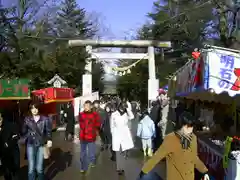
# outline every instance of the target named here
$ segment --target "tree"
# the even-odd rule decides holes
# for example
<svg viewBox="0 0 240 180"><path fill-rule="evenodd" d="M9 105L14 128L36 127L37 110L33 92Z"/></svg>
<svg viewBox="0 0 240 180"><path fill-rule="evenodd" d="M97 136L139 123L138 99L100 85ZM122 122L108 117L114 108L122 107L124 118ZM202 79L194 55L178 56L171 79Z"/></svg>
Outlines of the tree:
<svg viewBox="0 0 240 180"><path fill-rule="evenodd" d="M81 39L92 38L97 31L93 23L87 20L87 15L85 9L79 8L75 0L63 0L60 6L61 7L57 14L56 22L57 26L56 34L61 38L65 38L65 37L69 38L80 37ZM84 73L84 68L85 60L88 56L85 52L85 47L74 47L72 48L67 48L65 51L67 54L59 56L57 59L66 62L66 59L73 60L74 63L70 66L69 65L67 75L64 67L61 71L61 74L66 74L68 80L73 83L80 82L82 81L81 73ZM102 77L104 72L103 71L103 67L101 62L95 61L93 63L93 89L96 90L103 91L103 85L100 77ZM75 57L69 57L69 50L73 56ZM62 66L62 63L58 63L58 64ZM61 68L59 66L59 71Z"/></svg>
<svg viewBox="0 0 240 180"><path fill-rule="evenodd" d="M138 30L136 39L141 39L165 41L172 41L173 51L165 48L164 55L164 59L161 53L161 50L157 51L158 53L155 58L156 60L156 76L160 81L160 88L168 83L167 76L174 72L184 64L188 59L188 52L190 52L197 47L201 47L202 43L206 38L206 25L212 18L212 5L207 2L209 1L201 0L200 1L182 0L176 1L172 0L168 1L155 1L153 11L147 15L152 23L148 23ZM142 101L142 103L147 104L148 70L148 66L147 61L143 61L132 69L132 73L118 78L118 91L123 94L124 92L128 97L132 95L132 96ZM126 61L121 64L126 66Z"/></svg>
<svg viewBox="0 0 240 180"><path fill-rule="evenodd" d="M154 3L154 11L151 13L149 13L149 17L154 21L152 28L152 35L154 39L159 40L168 40L172 42L175 49L192 49L197 47L201 47L202 42L206 39L206 26L209 21L213 19L212 11L213 5L207 0L191 1L193 0L181 0L177 1L171 0L164 3L163 4L158 1Z"/></svg>
<svg viewBox="0 0 240 180"><path fill-rule="evenodd" d="M7 24L4 28L4 36L6 40L2 49L5 51L0 53L0 61L4 66L0 66L0 71L4 78L29 78L31 81L32 88L36 89L45 87L48 80L57 73L65 79L68 83L69 87L78 87L80 92L81 80L82 82L81 76L84 72L85 60L88 55L84 48L78 47L71 48L67 47L68 39L77 37L86 38L91 38L94 34L97 31L91 27L92 23L85 19L86 11L78 7L76 1L70 0L62 1L60 7L56 8L49 7L44 4L41 5L33 0L19 0L19 6L8 8L4 8L1 14L1 23ZM45 11L40 13L39 10L41 6L45 6ZM53 12L57 12L57 16L52 16ZM101 68L100 64L94 69ZM102 69L96 72L102 73ZM102 75L99 73L98 77Z"/></svg>
<svg viewBox="0 0 240 180"><path fill-rule="evenodd" d="M237 1L229 0L222 0L218 1L214 0L213 3L214 3L215 9L214 13L215 17L213 20L214 23L212 27L213 33L214 31L217 36L216 45L217 43L217 45L235 49L239 49L240 47L240 42L239 44L240 38L240 27L238 18L240 11L239 4Z"/></svg>

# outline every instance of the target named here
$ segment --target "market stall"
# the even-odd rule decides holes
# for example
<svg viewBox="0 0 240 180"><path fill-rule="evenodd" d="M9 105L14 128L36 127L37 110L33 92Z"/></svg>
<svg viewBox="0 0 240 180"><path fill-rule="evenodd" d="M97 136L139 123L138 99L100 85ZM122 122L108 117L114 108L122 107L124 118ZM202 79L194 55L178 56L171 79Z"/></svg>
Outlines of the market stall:
<svg viewBox="0 0 240 180"><path fill-rule="evenodd" d="M240 179L235 171L235 176L230 177L229 172L232 172L232 167L230 168L229 164L224 165L225 160L231 152L224 156L226 144L226 136L238 136L237 127L239 123L236 111L237 107L240 107L240 55L239 51L219 47L211 46L199 52L197 56L189 61L186 65L179 70L176 75L176 82L171 82L171 86L175 86L176 96L182 97L200 102L197 108L201 110L199 113L199 121L204 124L203 128L196 133L198 136L198 146L199 156L208 167L211 175L217 180L221 180L225 178L230 179ZM237 169L238 163L236 163L234 168ZM232 128L223 128L227 125ZM234 121L232 125L228 122ZM175 92L172 89L171 92Z"/></svg>
<svg viewBox="0 0 240 180"><path fill-rule="evenodd" d="M60 115L58 111L57 110L57 105L59 104L63 104L69 102L73 103L73 89L69 88L57 88L52 87L48 88L32 91L32 100L35 101L39 102L43 104L41 107L40 111L44 114L50 116L51 116L52 119L53 129L55 129L60 125L62 125Z"/></svg>
<svg viewBox="0 0 240 180"><path fill-rule="evenodd" d="M21 118L20 117L22 113L22 112L26 111L27 104L30 98L29 81L28 79L0 79L0 109L3 110L7 110L9 113L12 112L13 119L20 122Z"/></svg>

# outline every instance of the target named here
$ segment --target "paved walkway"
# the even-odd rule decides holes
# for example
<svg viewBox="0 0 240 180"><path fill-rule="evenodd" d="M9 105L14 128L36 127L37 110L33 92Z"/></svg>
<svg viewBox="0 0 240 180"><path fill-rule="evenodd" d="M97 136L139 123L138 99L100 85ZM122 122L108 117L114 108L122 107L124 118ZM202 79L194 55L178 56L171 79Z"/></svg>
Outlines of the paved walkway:
<svg viewBox="0 0 240 180"><path fill-rule="evenodd" d="M110 154L108 151L100 152L100 147L98 142L97 155L97 167L90 169L86 175L82 175L80 172L80 165L79 161L80 157L80 149L78 140L73 143L64 141L64 132L54 132L53 135L53 144L54 146L52 150L52 155L50 160L46 163L45 167L45 172L48 180L97 180L95 179L104 180L115 180L119 179L130 180L135 180L137 177L144 161L143 156L140 150L135 149L130 152L129 159L126 165L125 170L126 171L125 176L119 177L116 172L115 163L110 160ZM21 152L22 152L21 159L22 164L21 171L21 179L27 180L27 163L24 159L24 147ZM161 164L157 169L161 169L162 173L159 174L163 174L165 171L165 165ZM4 180L2 176L0 176L0 180Z"/></svg>

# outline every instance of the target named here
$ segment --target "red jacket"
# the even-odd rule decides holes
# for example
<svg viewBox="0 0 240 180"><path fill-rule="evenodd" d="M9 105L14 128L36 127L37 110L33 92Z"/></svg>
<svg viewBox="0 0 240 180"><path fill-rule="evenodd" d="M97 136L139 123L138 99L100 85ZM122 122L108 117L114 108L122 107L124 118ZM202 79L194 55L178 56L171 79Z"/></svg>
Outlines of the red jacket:
<svg viewBox="0 0 240 180"><path fill-rule="evenodd" d="M79 116L79 123L80 129L79 138L81 141L94 142L96 139L98 132L99 129L101 125L100 121L100 117L98 113L96 112L81 112Z"/></svg>

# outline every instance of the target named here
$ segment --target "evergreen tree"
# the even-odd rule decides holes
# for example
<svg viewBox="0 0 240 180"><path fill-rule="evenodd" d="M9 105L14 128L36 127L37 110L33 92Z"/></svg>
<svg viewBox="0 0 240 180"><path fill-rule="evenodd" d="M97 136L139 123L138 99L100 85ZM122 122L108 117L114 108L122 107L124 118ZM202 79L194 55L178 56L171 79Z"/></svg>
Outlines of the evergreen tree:
<svg viewBox="0 0 240 180"><path fill-rule="evenodd" d="M60 5L60 9L57 13L56 23L56 33L58 37L63 38L80 38L82 39L91 38L95 35L96 31L93 27L93 23L87 20L87 15L85 9L80 8L77 4L75 0L63 0ZM83 69L87 55L84 47L71 47L73 48L68 48L60 55L56 55L58 62L57 69L60 74L64 74L67 78L67 80L73 83L79 83L79 90L81 86L82 79L81 75L84 73L84 69ZM103 87L101 78L104 74L103 67L101 63L96 60L93 64L93 83L93 89L101 92L103 91ZM71 64L66 72L65 64ZM65 43L63 42L60 42L59 46L61 46L61 43L65 46ZM68 55L71 53L72 57Z"/></svg>
<svg viewBox="0 0 240 180"><path fill-rule="evenodd" d="M185 63L191 55L194 48L201 47L202 43L206 38L206 28L207 24L212 18L212 8L213 6L204 0L197 1L187 0L168 0L164 1L156 1L153 5L153 11L148 14L151 23L148 23L138 30L137 39L167 41L171 41L173 48L173 52L165 48L164 59L160 51L156 50L156 78L160 80L159 88L169 83L166 77L173 73ZM147 104L148 76L148 61L143 61L132 69L132 73L118 78L118 84L117 88L119 93L125 93L128 97L131 96L141 100L143 104ZM126 64L126 61L121 64Z"/></svg>
<svg viewBox="0 0 240 180"><path fill-rule="evenodd" d="M60 5L60 9L57 13L57 22L56 20L58 35L62 37L78 37L82 39L91 38L95 35L96 31L93 28L93 24L88 20L87 19L87 15L85 9L79 7L77 4L76 0L63 0Z"/></svg>
<svg viewBox="0 0 240 180"><path fill-rule="evenodd" d="M2 24L7 24L8 26L4 25L4 36L6 40L0 54L0 62L2 66L0 68L0 78L29 78L33 89L38 89L47 86L47 81L57 73L68 82L69 87L76 87L80 93L82 80L81 76L84 72L85 60L88 55L87 54L84 48L78 47L71 48L67 47L68 39L77 38L91 38L96 31L92 29L91 24L86 18L86 14L85 10L78 7L75 1L63 1L60 7L57 7L57 17L48 14L54 14L54 8L50 7L40 8L43 6L32 0L18 0L18 5L10 8L3 8L4 12L0 14L0 28L3 28ZM98 74L95 81L100 81L100 74ZM102 73L102 69L100 69L97 73ZM96 68L101 68L101 66L97 66ZM41 9L41 13L38 12ZM65 38L66 40L60 39Z"/></svg>

